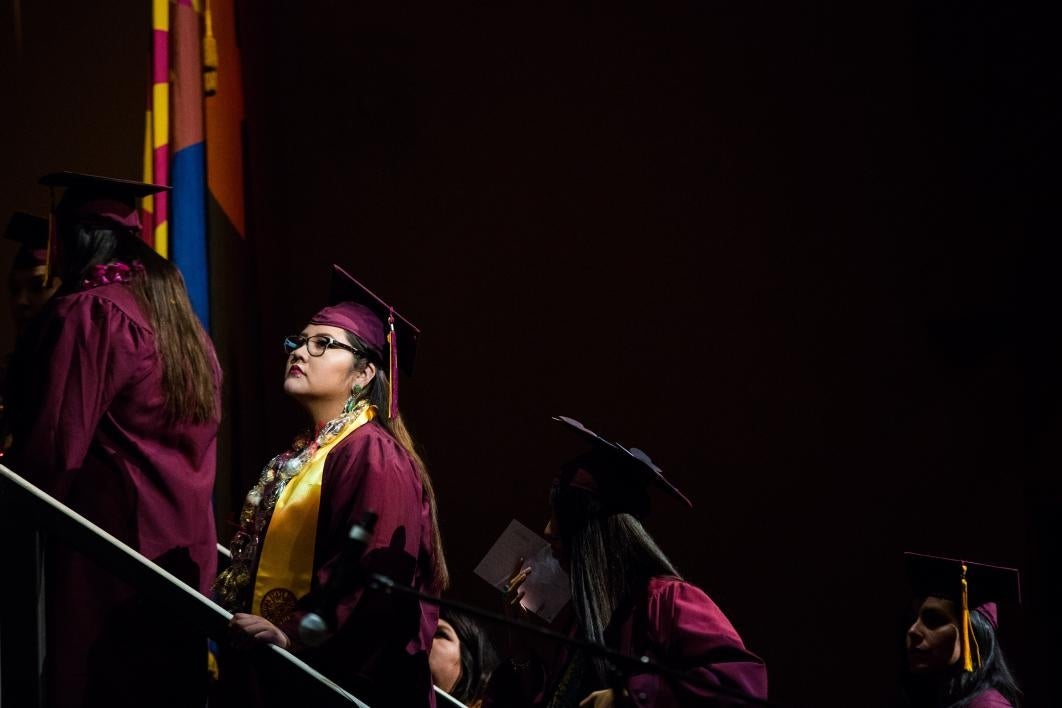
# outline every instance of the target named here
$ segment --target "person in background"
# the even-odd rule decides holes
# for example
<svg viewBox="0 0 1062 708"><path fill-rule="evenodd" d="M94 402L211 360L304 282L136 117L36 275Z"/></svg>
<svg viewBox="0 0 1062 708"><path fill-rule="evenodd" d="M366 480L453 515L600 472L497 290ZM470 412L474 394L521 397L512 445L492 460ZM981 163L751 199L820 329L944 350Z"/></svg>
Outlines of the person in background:
<svg viewBox="0 0 1062 708"><path fill-rule="evenodd" d="M206 592L216 569L216 536L212 506L221 375L212 343L194 315L179 271L142 241L137 199L166 188L130 181L72 173L45 175L42 184L66 190L55 210L57 250L54 254L63 286L19 336L7 384L13 445L7 465L34 484L193 587ZM206 689L206 638L166 619L149 600L66 544L51 542L46 553L46 605L47 653L43 670L47 706L202 706Z"/></svg>
<svg viewBox="0 0 1062 708"><path fill-rule="evenodd" d="M48 223L46 219L22 212L16 212L9 221L4 237L19 244L8 279L10 311L16 334L20 334L57 291L62 282L57 274L48 274Z"/></svg>
<svg viewBox="0 0 1062 708"><path fill-rule="evenodd" d="M479 706L482 700L483 692L491 674L497 663L497 655L491 642L483 628L475 621L466 615L454 610L442 609L429 658L433 682L438 687L472 708Z"/></svg>
<svg viewBox="0 0 1062 708"><path fill-rule="evenodd" d="M363 582L369 573L380 573L400 583L437 595L449 584L431 480L398 409L397 366L411 372L417 329L336 265L330 304L312 317L300 333L286 337L283 388L307 413L309 428L291 447L270 461L246 499L238 530L231 543L232 565L219 576L214 587L220 603L235 614L232 624L235 644L274 644L293 652L370 705L429 706L435 704L428 659L439 613L435 606L372 591ZM219 664L224 701L238 706L256 703L244 690L257 690L266 703L290 705L300 697L286 695L282 685L259 689L268 677L246 675L247 664L230 652ZM357 558L347 557L348 532L371 511L377 515L374 532ZM335 617L330 627L308 633L302 621L311 613ZM349 584L334 579L344 575L355 576Z"/></svg>
<svg viewBox="0 0 1062 708"><path fill-rule="evenodd" d="M763 661L749 651L726 616L701 589L685 581L641 523L650 510L648 489L656 486L683 503L692 506L643 452L607 441L571 418L556 419L590 443L592 449L564 465L553 483L550 498L551 518L544 532L554 554L570 576L575 637L607 646L629 656L645 656L691 675L697 681L677 681L639 670L625 675L607 660L561 647L552 658L538 655L516 642L510 660L498 666L487 692L486 706L548 706L552 708L635 706L740 706L767 698L767 672ZM508 603L519 603L522 585L534 567L524 567L509 580Z"/></svg>
<svg viewBox="0 0 1062 708"><path fill-rule="evenodd" d="M47 266L49 227L47 220L24 212L15 212L8 223L4 237L19 244L8 279L10 312L16 338L58 290L61 281L57 275L51 275ZM0 459L5 456L13 441L8 432L7 419L8 414L2 392L5 386L8 363L6 359L0 371Z"/></svg>
<svg viewBox="0 0 1062 708"><path fill-rule="evenodd" d="M905 558L916 598L914 618L905 635L906 663L902 684L904 704L916 708L1016 708L1021 705L1021 693L1006 660L997 636L1000 604L1016 605L1020 599L1019 575L1015 569L907 552Z"/></svg>

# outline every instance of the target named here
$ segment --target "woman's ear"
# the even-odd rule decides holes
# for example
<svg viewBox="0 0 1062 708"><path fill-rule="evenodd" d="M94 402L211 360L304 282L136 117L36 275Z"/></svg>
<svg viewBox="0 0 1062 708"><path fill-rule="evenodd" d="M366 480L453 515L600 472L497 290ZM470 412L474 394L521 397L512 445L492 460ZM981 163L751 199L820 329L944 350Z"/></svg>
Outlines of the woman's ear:
<svg viewBox="0 0 1062 708"><path fill-rule="evenodd" d="M360 372L356 372L353 380L353 384L364 388L372 381L375 376L377 369L375 365L371 362L367 362L364 368Z"/></svg>

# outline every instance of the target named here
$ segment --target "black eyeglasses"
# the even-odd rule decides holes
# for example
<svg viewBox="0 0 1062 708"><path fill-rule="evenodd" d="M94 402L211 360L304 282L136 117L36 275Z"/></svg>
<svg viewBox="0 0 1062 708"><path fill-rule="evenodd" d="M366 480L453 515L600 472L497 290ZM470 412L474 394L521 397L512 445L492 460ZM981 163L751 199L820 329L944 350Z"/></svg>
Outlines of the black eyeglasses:
<svg viewBox="0 0 1062 708"><path fill-rule="evenodd" d="M303 335L292 335L286 337L283 344L285 352L289 355L301 347L305 345L310 356L318 357L323 355L327 349L344 349L356 355L363 353L349 345L342 343L327 335L316 335L307 337Z"/></svg>

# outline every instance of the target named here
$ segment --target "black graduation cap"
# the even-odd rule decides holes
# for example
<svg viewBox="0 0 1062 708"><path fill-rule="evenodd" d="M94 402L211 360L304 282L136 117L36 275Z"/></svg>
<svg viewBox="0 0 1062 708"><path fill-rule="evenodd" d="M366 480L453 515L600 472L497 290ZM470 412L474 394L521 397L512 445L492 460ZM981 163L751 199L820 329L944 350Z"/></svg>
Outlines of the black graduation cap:
<svg viewBox="0 0 1062 708"><path fill-rule="evenodd" d="M914 593L920 597L931 596L943 597L959 603L962 597L962 582L964 565L968 602L971 609L991 603L1015 606L1021 604L1020 574L1017 569L944 557L907 552L903 555Z"/></svg>
<svg viewBox="0 0 1062 708"><path fill-rule="evenodd" d="M398 414L398 367L408 375L412 375L416 352L416 345L420 330L391 306L337 265L333 265L329 305L317 313L310 321L317 324L336 326L354 333L383 358L388 367L391 389L389 418Z"/></svg>
<svg viewBox="0 0 1062 708"><path fill-rule="evenodd" d="M117 226L132 230L140 230L140 220L137 199L164 191L169 191L171 187L123 179L65 171L48 173L39 179L39 183L54 188L58 187L66 189L61 200L54 208L55 213L91 223L95 222L102 226Z"/></svg>
<svg viewBox="0 0 1062 708"><path fill-rule="evenodd" d="M681 491L665 478L660 468L654 464L648 455L638 448L628 448L604 438L587 428L577 420L564 416L552 417L591 444L591 449L563 466L559 483L579 488L597 495L613 510L630 512L636 516L646 516L649 508L647 489L652 485L692 508L692 503Z"/></svg>
<svg viewBox="0 0 1062 708"><path fill-rule="evenodd" d="M18 211L13 214L8 223L4 234L4 238L21 244L14 262L14 268L29 268L46 264L49 231L48 220L25 212Z"/></svg>
<svg viewBox="0 0 1062 708"><path fill-rule="evenodd" d="M972 631L969 622L969 612L978 611L994 627L998 627L998 606L1020 606L1021 600L1020 575L1018 569L944 557L905 552L904 556L908 574L915 595L919 597L941 597L954 601L962 610L962 646L964 669L972 671L975 652L970 650Z"/></svg>

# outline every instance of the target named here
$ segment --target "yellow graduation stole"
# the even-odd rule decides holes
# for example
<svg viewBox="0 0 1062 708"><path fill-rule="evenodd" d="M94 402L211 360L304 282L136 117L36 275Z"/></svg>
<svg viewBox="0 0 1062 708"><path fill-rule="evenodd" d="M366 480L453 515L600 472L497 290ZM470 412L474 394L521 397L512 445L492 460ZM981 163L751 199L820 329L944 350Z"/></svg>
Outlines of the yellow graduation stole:
<svg viewBox="0 0 1062 708"><path fill-rule="evenodd" d="M354 431L375 417L375 408L369 405L363 413L349 422L346 428L332 440L318 449L299 473L288 482L276 503L262 545L255 581L251 612L261 616L276 624L283 622L294 612L296 601L310 592L313 575L313 565L323 472L327 455L333 447Z"/></svg>

